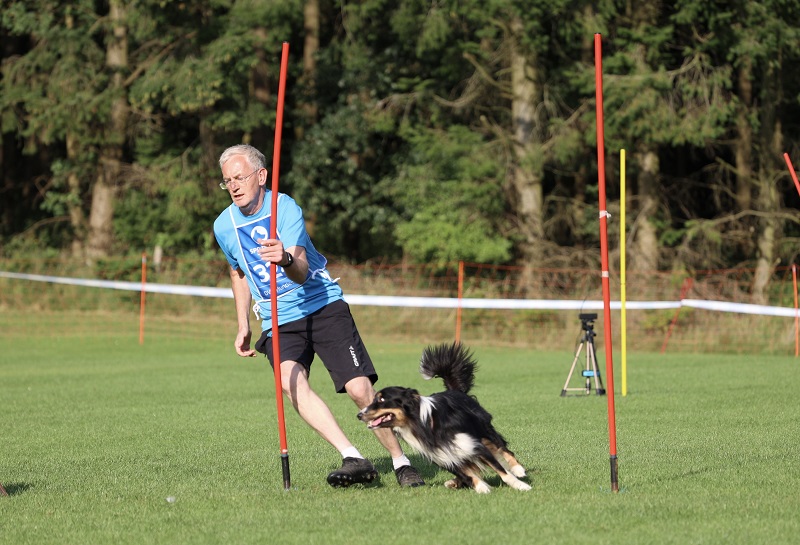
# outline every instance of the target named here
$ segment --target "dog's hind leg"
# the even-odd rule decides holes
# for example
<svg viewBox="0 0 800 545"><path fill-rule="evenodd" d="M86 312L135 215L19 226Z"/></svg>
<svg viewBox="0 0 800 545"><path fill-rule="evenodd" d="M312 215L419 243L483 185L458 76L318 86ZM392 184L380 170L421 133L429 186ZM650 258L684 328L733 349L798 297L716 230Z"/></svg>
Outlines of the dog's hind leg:
<svg viewBox="0 0 800 545"><path fill-rule="evenodd" d="M526 471L516 458L515 454L507 448L504 441L498 444L489 439L483 439L482 442L485 447L489 450L496 459L500 460L509 471L516 477L521 478L526 476Z"/></svg>
<svg viewBox="0 0 800 545"><path fill-rule="evenodd" d="M491 452L494 457L503 464L503 467L512 473L516 477L521 478L526 476L526 470L516 458L515 454L507 448L507 445L504 439L492 429L490 433L481 440L482 445Z"/></svg>
<svg viewBox="0 0 800 545"><path fill-rule="evenodd" d="M445 487L453 489L466 488L471 488L472 486L471 480L470 480L465 476L456 474L454 478L447 481L444 484Z"/></svg>
<svg viewBox="0 0 800 545"><path fill-rule="evenodd" d="M510 472L507 472L500 463L495 460L495 463L488 463L492 468L496 470L501 479L509 486L517 490L526 491L531 490L531 486L520 480Z"/></svg>
<svg viewBox="0 0 800 545"><path fill-rule="evenodd" d="M531 486L528 484L520 480L516 477L510 473L503 473L499 475L503 481L509 486L517 490L523 491L527 491L531 490Z"/></svg>
<svg viewBox="0 0 800 545"><path fill-rule="evenodd" d="M519 463L511 452L504 448L498 447L493 443L489 441L483 441L486 451L482 456L484 463L493 468L507 485L515 489L523 491L531 490L531 486L517 478L525 476L525 470ZM509 472L498 460L498 454L501 454L504 461L509 464Z"/></svg>
<svg viewBox="0 0 800 545"><path fill-rule="evenodd" d="M519 462L516 458L513 452L512 452L506 448L500 448L499 451L502 455L503 458L508 465L510 471L515 477L521 478L526 476L526 470Z"/></svg>
<svg viewBox="0 0 800 545"><path fill-rule="evenodd" d="M473 488L478 494L486 494L491 492L491 486L481 478L480 468L472 464L471 464L452 470L457 477L446 482L445 486L449 488Z"/></svg>

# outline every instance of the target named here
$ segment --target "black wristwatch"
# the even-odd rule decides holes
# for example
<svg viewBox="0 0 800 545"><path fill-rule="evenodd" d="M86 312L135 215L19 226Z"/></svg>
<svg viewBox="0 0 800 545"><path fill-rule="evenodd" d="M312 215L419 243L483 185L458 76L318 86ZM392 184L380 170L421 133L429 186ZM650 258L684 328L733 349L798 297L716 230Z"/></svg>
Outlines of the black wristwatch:
<svg viewBox="0 0 800 545"><path fill-rule="evenodd" d="M285 269L293 265L294 261L292 254L286 251L284 252L287 260L287 263L281 267Z"/></svg>

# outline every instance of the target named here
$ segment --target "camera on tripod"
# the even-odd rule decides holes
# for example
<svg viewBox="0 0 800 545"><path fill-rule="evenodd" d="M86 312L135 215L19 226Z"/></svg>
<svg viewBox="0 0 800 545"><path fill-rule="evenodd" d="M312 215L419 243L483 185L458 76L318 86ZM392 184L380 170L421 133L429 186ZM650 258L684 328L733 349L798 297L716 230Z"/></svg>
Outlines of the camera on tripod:
<svg viewBox="0 0 800 545"><path fill-rule="evenodd" d="M595 313L582 313L578 315L581 322L583 331L589 332L593 332L593 322L597 319L598 315Z"/></svg>
<svg viewBox="0 0 800 545"><path fill-rule="evenodd" d="M592 325L598 316L596 313L582 313L578 315L582 325L582 333L579 345L572 363L567 379L561 392L562 397L566 396L568 391L580 391L587 395L591 392L593 380L595 390L598 395L605 395L605 389L602 382L602 378L597 363L596 351L594 341L595 333ZM569 388L569 384L574 372L581 352L585 348L586 350L586 363L585 367L581 372L581 376L585 381L582 387Z"/></svg>

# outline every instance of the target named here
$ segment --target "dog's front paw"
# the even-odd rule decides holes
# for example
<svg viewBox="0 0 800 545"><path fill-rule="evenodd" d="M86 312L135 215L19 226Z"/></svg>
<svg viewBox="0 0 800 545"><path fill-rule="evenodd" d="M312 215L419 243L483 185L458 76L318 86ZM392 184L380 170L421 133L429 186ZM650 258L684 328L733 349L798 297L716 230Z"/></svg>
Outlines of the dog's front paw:
<svg viewBox="0 0 800 545"><path fill-rule="evenodd" d="M510 468L510 472L515 476L519 478L525 477L526 475L526 471L523 466L519 465L515 465Z"/></svg>
<svg viewBox="0 0 800 545"><path fill-rule="evenodd" d="M474 488L477 493L482 494L487 494L491 492L491 487L486 483L482 481L479 481L475 486Z"/></svg>

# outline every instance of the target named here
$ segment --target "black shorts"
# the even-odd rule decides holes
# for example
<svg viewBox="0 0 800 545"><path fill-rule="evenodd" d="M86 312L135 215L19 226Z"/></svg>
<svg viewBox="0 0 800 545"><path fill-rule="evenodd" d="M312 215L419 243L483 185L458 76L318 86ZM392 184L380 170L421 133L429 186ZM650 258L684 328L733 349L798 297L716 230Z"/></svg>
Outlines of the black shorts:
<svg viewBox="0 0 800 545"><path fill-rule="evenodd" d="M338 300L304 318L279 326L280 357L282 361L292 360L302 364L309 373L315 354L319 355L330 375L339 394L345 392L345 384L354 378L365 376L374 384L378 377L352 317L349 307L343 300ZM265 330L255 345L256 350L266 355L273 366L273 339Z"/></svg>

